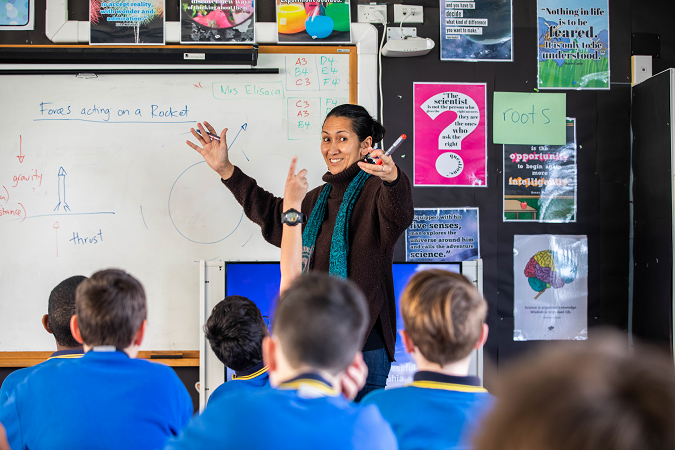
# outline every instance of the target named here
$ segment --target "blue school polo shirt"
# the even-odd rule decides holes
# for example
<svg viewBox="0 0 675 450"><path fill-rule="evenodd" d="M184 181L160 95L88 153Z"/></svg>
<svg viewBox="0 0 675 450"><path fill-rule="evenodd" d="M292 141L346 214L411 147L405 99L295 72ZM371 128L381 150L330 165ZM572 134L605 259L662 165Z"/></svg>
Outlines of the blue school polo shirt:
<svg viewBox="0 0 675 450"><path fill-rule="evenodd" d="M143 360L129 358L125 352L114 351L89 351L80 359L63 360L37 369L15 388L14 392L0 408L0 420L6 428L8 440L13 450L32 449L50 450L63 449L83 450L100 449L150 450L163 447L169 437L177 434L190 420L193 410L191 399L184 385L170 367Z"/></svg>
<svg viewBox="0 0 675 450"><path fill-rule="evenodd" d="M269 381L268 368L262 362L248 370L237 372L233 375L232 380L224 383L217 387L209 397L209 404L214 399L228 394L236 390L243 389L254 388L252 389L269 387Z"/></svg>
<svg viewBox="0 0 675 450"><path fill-rule="evenodd" d="M77 350L64 350L55 352L45 361L35 366L24 368L14 371L7 376L0 387L0 405L5 403L17 385L18 384L29 376L35 370L45 365L49 365L64 359L81 358L84 353L82 349Z"/></svg>
<svg viewBox="0 0 675 450"><path fill-rule="evenodd" d="M397 438L400 449L470 449L470 436L482 417L492 405L494 397L481 387L479 378L470 376L465 377L451 376L434 372L420 371L415 374L413 383L403 388L376 391L366 396L361 403L365 405L376 405L386 420L390 423Z"/></svg>
<svg viewBox="0 0 675 450"><path fill-rule="evenodd" d="M305 374L281 384L278 388L262 389L244 389L236 390L211 402L201 415L192 421L177 438L172 438L167 445L166 450L209 450L223 448L255 450L282 449L305 450L348 450L352 449L387 450L397 450L396 441L391 429L374 406L362 407L349 402L327 382L316 374Z"/></svg>

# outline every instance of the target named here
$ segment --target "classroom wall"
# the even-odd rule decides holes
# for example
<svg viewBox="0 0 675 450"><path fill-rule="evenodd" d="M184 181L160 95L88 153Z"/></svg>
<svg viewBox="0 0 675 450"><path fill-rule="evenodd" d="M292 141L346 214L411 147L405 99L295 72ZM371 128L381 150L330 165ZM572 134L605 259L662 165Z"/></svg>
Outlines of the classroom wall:
<svg viewBox="0 0 675 450"><path fill-rule="evenodd" d="M589 274L588 319L591 338L595 327L607 324L627 331L629 320L628 295L629 238L630 108L630 32L647 32L660 34L662 43L661 58L654 61L654 73L675 65L675 29L671 24L673 0L639 1L610 0L611 91L567 91L567 115L577 118L578 148L578 222L573 224L502 223L501 145L488 145L488 166L489 188L414 188L415 207L455 207L476 206L480 208L481 247L485 270L484 291L490 305L489 322L491 332L486 348L486 357L498 364L533 347L537 342L513 342L513 235L518 234L586 234L589 239ZM439 9L437 0L418 0L404 3L423 4L425 22L417 25L418 35L434 39L438 45L427 56L413 58L383 58L385 124L392 134L412 133L412 83L417 81L487 82L489 109L494 91L534 92L537 72L535 46L537 41L536 0L514 0L514 63L453 63L439 61ZM36 30L31 32L0 32L0 42L8 44L51 44L44 36L44 0L36 0ZM407 174L412 175L412 138L397 151L397 162ZM69 0L70 19L87 20L88 0ZM260 0L257 5L258 21L274 22L274 0ZM166 20L178 20L177 0L167 0ZM396 260L404 260L403 242L399 242L395 255ZM390 4L388 20L393 20L393 8Z"/></svg>

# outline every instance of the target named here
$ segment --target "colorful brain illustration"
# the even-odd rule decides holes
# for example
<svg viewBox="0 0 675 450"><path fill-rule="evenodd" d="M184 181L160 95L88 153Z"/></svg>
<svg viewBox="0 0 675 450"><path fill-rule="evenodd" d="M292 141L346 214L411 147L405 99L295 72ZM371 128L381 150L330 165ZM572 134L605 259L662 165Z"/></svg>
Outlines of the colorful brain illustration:
<svg viewBox="0 0 675 450"><path fill-rule="evenodd" d="M544 250L537 253L530 259L525 268L524 273L528 280L529 284L534 291L538 293L535 298L536 299L545 291L549 288L558 289L574 281L577 275L577 266L571 258L556 256L551 250Z"/></svg>

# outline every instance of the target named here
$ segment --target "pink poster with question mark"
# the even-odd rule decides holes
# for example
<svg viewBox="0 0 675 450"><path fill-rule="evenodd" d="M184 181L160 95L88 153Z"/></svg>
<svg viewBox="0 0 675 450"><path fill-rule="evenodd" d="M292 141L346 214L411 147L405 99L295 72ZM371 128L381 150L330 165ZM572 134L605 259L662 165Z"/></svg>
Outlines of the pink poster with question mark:
<svg viewBox="0 0 675 450"><path fill-rule="evenodd" d="M414 83L414 186L454 186L487 187L487 167L486 84L482 83Z"/></svg>

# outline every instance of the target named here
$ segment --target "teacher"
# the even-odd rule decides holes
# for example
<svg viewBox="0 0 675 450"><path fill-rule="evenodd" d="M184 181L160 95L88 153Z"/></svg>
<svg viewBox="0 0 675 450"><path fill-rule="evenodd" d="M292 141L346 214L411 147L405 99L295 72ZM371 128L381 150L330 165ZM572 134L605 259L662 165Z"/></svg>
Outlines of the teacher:
<svg viewBox="0 0 675 450"><path fill-rule="evenodd" d="M362 106L346 104L332 109L324 121L321 134L321 153L329 170L322 177L325 184L308 192L302 203L303 223L303 271L312 270L327 272L354 281L363 291L368 301L370 315L369 332L363 348L364 360L369 370L367 381L356 401L372 390L384 388L395 353L396 331L396 311L392 269L394 246L405 229L411 224L414 213L411 185L408 178L382 150L372 150L372 144L382 140L385 130ZM222 181L241 205L247 217L261 227L263 238L277 247L281 245L283 201L258 186L255 180L246 175L229 161L226 140L227 128L220 133L220 142L209 137L207 131L215 135L215 130L209 123L198 124L201 135L193 129L193 134L202 146L188 142L221 177ZM363 157L369 152L383 161L381 165L363 163Z"/></svg>

